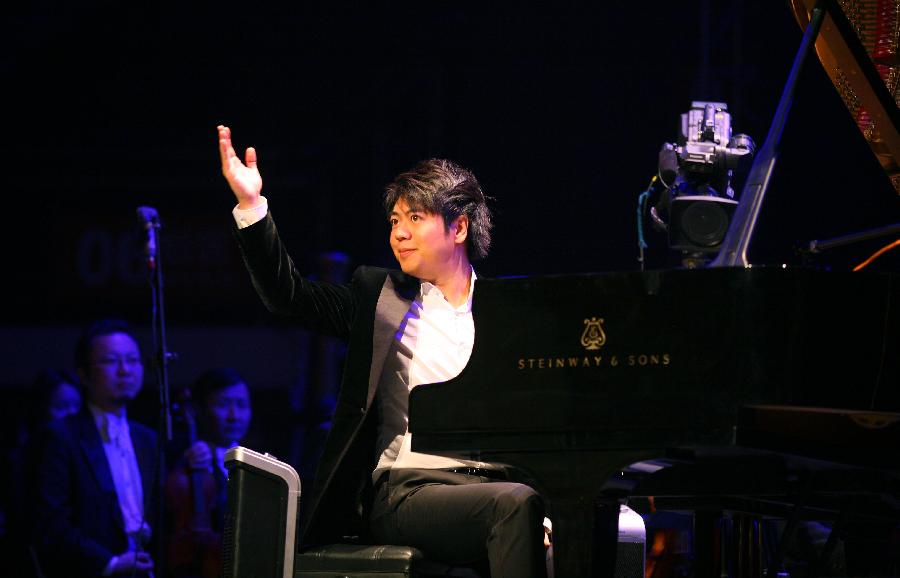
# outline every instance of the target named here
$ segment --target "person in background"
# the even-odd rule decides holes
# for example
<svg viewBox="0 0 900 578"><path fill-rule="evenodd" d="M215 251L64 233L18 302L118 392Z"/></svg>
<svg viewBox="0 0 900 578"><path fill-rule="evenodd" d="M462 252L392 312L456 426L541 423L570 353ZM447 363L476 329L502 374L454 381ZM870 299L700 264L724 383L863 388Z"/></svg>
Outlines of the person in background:
<svg viewBox="0 0 900 578"><path fill-rule="evenodd" d="M172 576L179 578L217 578L221 573L221 538L227 501L227 472L224 463L226 449L239 445L247 433L252 415L250 392L245 380L232 367L209 370L198 378L191 389L189 405L185 404L183 415L189 431L188 438L189 446L184 453L183 460L173 468L167 479L166 494L167 511L171 514L167 545L167 562ZM194 492L192 488L202 488L201 492Z"/></svg>
<svg viewBox="0 0 900 578"><path fill-rule="evenodd" d="M53 420L64 418L80 411L83 399L81 386L76 376L67 370L43 370L36 378L31 389L33 399L29 413L31 417L33 428Z"/></svg>
<svg viewBox="0 0 900 578"><path fill-rule="evenodd" d="M119 319L102 319L91 324L76 342L75 367L85 390L86 404L79 412L50 423L45 432L38 458L34 522L32 538L46 576L89 577L120 575L151 576L154 565L148 546L152 533L149 521L153 520L151 507L158 453L156 431L128 418L127 407L142 389L144 373L140 347L129 325Z"/></svg>
<svg viewBox="0 0 900 578"><path fill-rule="evenodd" d="M26 515L26 505L31 501L30 489L34 487L36 462L35 457L40 432L51 421L61 419L78 412L82 405L81 386L74 374L66 370L47 369L40 371L26 392L25 411L14 432L14 445L9 451L3 472L2 503L0 507L0 537L2 544L0 548L8 570L15 576L39 576L41 572L33 549L27 537L29 520Z"/></svg>

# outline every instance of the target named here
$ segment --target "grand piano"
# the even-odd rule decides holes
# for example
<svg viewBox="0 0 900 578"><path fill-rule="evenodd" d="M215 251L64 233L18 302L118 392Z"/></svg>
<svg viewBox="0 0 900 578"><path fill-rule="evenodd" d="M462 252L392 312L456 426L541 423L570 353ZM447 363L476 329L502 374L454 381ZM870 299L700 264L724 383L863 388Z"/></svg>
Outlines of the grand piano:
<svg viewBox="0 0 900 578"><path fill-rule="evenodd" d="M514 465L550 502L558 576L589 576L595 544L596 503L629 465L656 458L679 457L702 448L737 446L740 410L763 405L858 409L857 421L891 417L872 408L898 409L897 390L900 376L900 278L894 274L839 273L757 267L746 269L715 269L513 279L480 280L472 306L477 336L469 364L459 376L447 382L417 387L410 396L410 425L415 450ZM897 415L882 431L895 445L856 448L856 459L871 464L900 462L900 430ZM732 494L757 491L747 487L727 490Z"/></svg>
<svg viewBox="0 0 900 578"><path fill-rule="evenodd" d="M479 280L473 303L476 339L469 363L460 375L447 382L419 386L410 393L410 424L414 450L508 465L546 498L554 525L555 577L610 576L618 503L653 498L655 506L714 512L729 510L796 521L809 518L895 525L900 518L900 275L893 272L850 272L748 264L746 254L762 200L775 165L782 128L790 106L797 71L817 40L820 54L840 54L841 78L855 77L855 101L868 104L867 136L889 177L894 179L898 111L863 43L866 39L835 3L794 0L795 11L806 32L772 128L749 173L728 232L710 265L702 268ZM705 566L696 575L712 575L713 567Z"/></svg>

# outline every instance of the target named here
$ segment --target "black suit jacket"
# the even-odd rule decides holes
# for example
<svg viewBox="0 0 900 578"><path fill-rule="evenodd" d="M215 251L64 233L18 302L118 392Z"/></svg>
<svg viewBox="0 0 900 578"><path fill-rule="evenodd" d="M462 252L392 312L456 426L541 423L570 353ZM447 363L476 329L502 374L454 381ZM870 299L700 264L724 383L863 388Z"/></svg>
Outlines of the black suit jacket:
<svg viewBox="0 0 900 578"><path fill-rule="evenodd" d="M109 464L92 413L85 407L80 413L50 424L45 432L40 458L36 488L35 542L45 571L52 576L100 576L111 557L125 551L128 545L124 524ZM146 506L155 492L153 475L157 448L155 431L129 419L129 429L141 476L145 506L145 516L150 526L154 525L153 509Z"/></svg>
<svg viewBox="0 0 900 578"><path fill-rule="evenodd" d="M366 267L356 269L349 284L341 285L315 282L304 278L297 269L280 240L271 214L263 220L243 229L235 229L238 242L253 283L264 304L274 313L295 319L309 329L344 339L348 345L342 381L331 428L318 466L313 488L301 527L301 544L308 545L339 541L347 536L364 536L367 532L364 511L367 490L371 485L371 474L376 464L376 412L372 407L383 366L394 335L419 289L419 280L394 270Z"/></svg>

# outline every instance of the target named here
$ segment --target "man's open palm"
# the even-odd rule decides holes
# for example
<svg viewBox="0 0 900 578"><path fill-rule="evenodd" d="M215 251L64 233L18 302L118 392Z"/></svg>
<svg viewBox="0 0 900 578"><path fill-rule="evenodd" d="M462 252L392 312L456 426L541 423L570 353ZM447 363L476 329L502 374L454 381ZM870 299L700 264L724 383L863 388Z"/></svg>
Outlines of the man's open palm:
<svg viewBox="0 0 900 578"><path fill-rule="evenodd" d="M229 127L221 125L217 127L218 133L220 154L222 166L222 171L237 199L239 208L250 208L258 204L262 188L262 181L260 173L257 167L257 157L255 149L251 147L246 149L245 162L241 161L234 149L231 138L231 131Z"/></svg>

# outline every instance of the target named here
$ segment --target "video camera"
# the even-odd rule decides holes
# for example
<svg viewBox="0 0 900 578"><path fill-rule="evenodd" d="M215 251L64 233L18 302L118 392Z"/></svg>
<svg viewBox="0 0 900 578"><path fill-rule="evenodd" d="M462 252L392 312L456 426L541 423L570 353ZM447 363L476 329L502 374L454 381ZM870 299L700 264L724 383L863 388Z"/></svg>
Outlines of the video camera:
<svg viewBox="0 0 900 578"><path fill-rule="evenodd" d="M665 143L659 153L658 176L664 189L650 212L651 218L657 228L668 232L670 248L684 251L688 267L717 251L727 231L737 203L731 181L735 170L746 170L756 149L753 140L745 134L732 135L731 118L725 103L715 102L693 101L691 110L681 115L681 133L677 144Z"/></svg>

